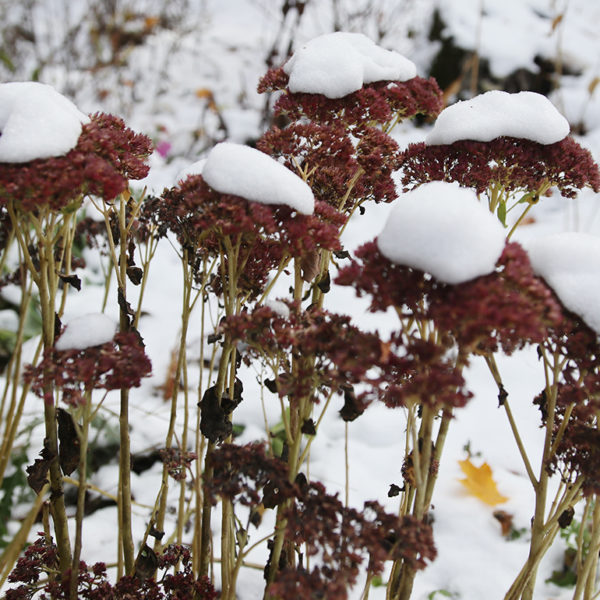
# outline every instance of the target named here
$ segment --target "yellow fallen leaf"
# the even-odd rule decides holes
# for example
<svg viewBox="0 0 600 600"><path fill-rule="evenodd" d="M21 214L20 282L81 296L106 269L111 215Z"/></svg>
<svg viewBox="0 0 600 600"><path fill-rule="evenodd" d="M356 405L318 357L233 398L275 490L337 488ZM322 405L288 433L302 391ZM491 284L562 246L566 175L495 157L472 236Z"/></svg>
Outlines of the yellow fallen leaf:
<svg viewBox="0 0 600 600"><path fill-rule="evenodd" d="M476 467L469 459L458 461L466 478L459 480L468 490L472 494L484 502L492 506L506 502L508 497L503 496L499 493L495 482L492 476L492 471L489 465L484 462L480 467Z"/></svg>

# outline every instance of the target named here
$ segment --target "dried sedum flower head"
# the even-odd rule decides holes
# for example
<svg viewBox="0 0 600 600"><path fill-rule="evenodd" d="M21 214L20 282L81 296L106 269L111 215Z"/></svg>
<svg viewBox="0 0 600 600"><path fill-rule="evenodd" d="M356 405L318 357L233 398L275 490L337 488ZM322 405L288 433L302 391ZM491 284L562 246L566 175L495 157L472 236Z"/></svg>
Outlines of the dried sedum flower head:
<svg viewBox="0 0 600 600"><path fill-rule="evenodd" d="M292 568L282 555L281 569L268 591L281 599L311 598L322 591L336 598L346 598L348 589L356 580L361 564L367 561L371 572L381 573L387 560L405 559L413 568L422 569L436 556L431 527L410 517L400 517L386 513L377 502L366 502L362 510L347 507L334 495L329 494L319 482L308 483L303 475L299 475L294 483L289 481L288 466L282 460L267 456L264 445L255 443L244 446L228 444L222 446L212 453L210 463L214 470L214 477L205 484L213 502L219 495L252 507L261 503L266 507L273 508L288 500L288 506L284 512L287 521L286 538L298 546L306 544L310 555L319 555L321 565L308 574L302 567Z"/></svg>
<svg viewBox="0 0 600 600"><path fill-rule="evenodd" d="M359 201L389 202L396 197L396 190L392 175L400 166L401 153L397 144L391 137L374 127L365 127L360 138L353 143L341 124L320 125L300 122L292 124L284 129L273 127L257 142L257 147L284 163L291 170L303 170L316 198L343 212L350 212Z"/></svg>
<svg viewBox="0 0 600 600"><path fill-rule="evenodd" d="M457 181L461 186L473 188L478 194L486 194L491 202L494 191L500 190L509 197L528 193L533 196L548 195L551 187L556 186L562 195L573 199L581 188L590 187L596 192L600 191L600 172L589 151L583 148L570 136L552 144L543 144L525 139L502 136L487 142L460 140L448 145L411 144L404 153L402 182L406 191L429 181Z"/></svg>
<svg viewBox="0 0 600 600"><path fill-rule="evenodd" d="M305 119L324 125L340 124L348 131L359 134L362 129L373 124L388 125L397 120L409 119L419 114L434 118L442 110L442 93L434 78L424 79L418 76L404 81L382 81L370 83L359 89L340 98L329 98L324 95L315 93L293 93L288 90L289 78L282 68L269 70L259 83L258 88L259 93L284 90L274 106L275 115L284 115L293 121Z"/></svg>
<svg viewBox="0 0 600 600"><path fill-rule="evenodd" d="M23 211L35 211L43 205L55 210L60 210L83 195L93 195L111 201L128 187L128 179L140 179L146 176L149 168L145 161L152 151L151 139L128 128L119 117L98 113L91 116L89 123L84 124L76 146L65 155L16 164L10 163L0 163L0 204L12 201Z"/></svg>
<svg viewBox="0 0 600 600"><path fill-rule="evenodd" d="M319 247L334 250L339 249L338 228L343 217L318 201L315 205L315 213L309 215L299 214L289 206L276 204L263 204L213 190L199 174L189 177L173 188L165 191L153 218L161 231L169 230L174 233L183 249L187 250L192 261L196 261L199 255L203 257L223 254L227 259L230 248L228 244L238 245L240 254L236 264L244 265L240 283L242 291L250 293L250 298L257 296L263 288L270 271L278 266L285 255L301 258L314 253ZM215 283L216 291L226 283Z"/></svg>
<svg viewBox="0 0 600 600"><path fill-rule="evenodd" d="M352 324L350 317L315 308L300 312L297 306L289 305L290 313L287 317L267 306L258 306L254 310L226 319L220 327L235 341L244 341L247 347L242 356L247 363L256 358L283 356L305 357L307 361L298 360L294 370L287 359L279 362L280 369L275 375L274 386L280 396L300 398L315 393L313 400L318 402L320 393L328 389L342 392L344 387L363 380L369 367L377 364L384 359L387 351L376 334L364 332Z"/></svg>
<svg viewBox="0 0 600 600"><path fill-rule="evenodd" d="M431 321L442 335L451 335L464 359L472 352L494 352L501 347L507 354L530 343L538 343L545 339L550 328L561 324L563 311L549 288L533 273L527 254L518 244L510 243L506 245L493 273L456 285L444 284L424 272L392 263L380 254L375 242L369 242L356 251L357 260L341 270L336 283L354 286L358 295L370 294L372 311L384 310L394 306L401 316Z"/></svg>
<svg viewBox="0 0 600 600"><path fill-rule="evenodd" d="M94 389L112 390L139 387L143 378L151 373L151 363L144 350L139 334L133 332L117 333L112 340L101 345L80 349L74 348L60 351L55 348L45 350L43 359L36 367L28 366L24 376L25 380L31 383L32 389L37 395L50 402L54 399L46 396L49 385L62 389L64 401L77 406L82 400L85 392Z"/></svg>

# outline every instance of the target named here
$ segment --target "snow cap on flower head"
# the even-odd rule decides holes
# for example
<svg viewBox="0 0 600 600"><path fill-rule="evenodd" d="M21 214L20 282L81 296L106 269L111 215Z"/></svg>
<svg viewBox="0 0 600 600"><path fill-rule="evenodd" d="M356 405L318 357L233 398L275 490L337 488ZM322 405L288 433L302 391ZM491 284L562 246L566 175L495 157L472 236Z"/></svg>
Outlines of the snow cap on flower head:
<svg viewBox="0 0 600 600"><path fill-rule="evenodd" d="M73 103L50 86L36 82L11 82L0 84L0 162L9 163L23 163L35 160L65 155L76 146L82 130L82 124L89 122L89 118L77 109Z"/></svg>
<svg viewBox="0 0 600 600"><path fill-rule="evenodd" d="M568 310L582 318L587 325L600 335L600 304L598 300L600 296L600 238L591 234L580 232L562 232L541 237L527 243L526 247L534 272L545 280Z"/></svg>
<svg viewBox="0 0 600 600"><path fill-rule="evenodd" d="M102 313L90 313L72 319L68 322L64 331L55 343L55 349L59 351L70 350L83 350L87 348L102 345L112 340L117 330L117 324L113 319Z"/></svg>
<svg viewBox="0 0 600 600"><path fill-rule="evenodd" d="M545 96L537 93L526 91L513 94L497 90L492 90L466 101L460 101L448 107L441 112L426 140L427 145L448 145L460 140L488 142L502 136L526 139L545 145L559 142L569 134L570 128L568 122Z"/></svg>
<svg viewBox="0 0 600 600"><path fill-rule="evenodd" d="M308 184L284 166L263 152L244 145L225 142L216 145L210 152L202 169L202 175L207 184L217 192L239 196L248 200L265 204L287 205L301 214L309 215L314 213L314 196Z"/></svg>
<svg viewBox="0 0 600 600"><path fill-rule="evenodd" d="M475 192L452 183L438 181L425 184L411 192L401 195L395 202L389 217L377 240L379 251L392 262L428 272L444 283L458 284L492 272L505 246L505 232L498 220L478 200Z"/></svg>
<svg viewBox="0 0 600 600"><path fill-rule="evenodd" d="M416 66L408 59L396 52L387 50L377 45L365 35L357 33L335 32L317 37L307 43L294 53L282 69L289 75L289 90L293 93L303 93L322 94L329 98L340 98L358 90L365 84L381 81L405 81L416 77Z"/></svg>

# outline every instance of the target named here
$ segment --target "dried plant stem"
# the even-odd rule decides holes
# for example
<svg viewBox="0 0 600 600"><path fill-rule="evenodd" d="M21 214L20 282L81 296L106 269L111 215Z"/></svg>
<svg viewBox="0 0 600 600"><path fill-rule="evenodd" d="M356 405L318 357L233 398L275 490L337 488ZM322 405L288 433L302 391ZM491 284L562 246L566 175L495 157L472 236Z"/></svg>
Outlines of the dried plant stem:
<svg viewBox="0 0 600 600"><path fill-rule="evenodd" d="M449 422L449 416L447 416L443 425L439 430L435 443L433 424L438 412L435 408L421 405L421 423L417 434L415 418L409 418L407 434L412 437L412 470L414 477L414 487L405 482L406 488L413 488L409 491L410 499L410 504L406 505L407 510L405 514L410 514L422 521L428 512L437 475L437 466L432 462L436 456L440 456L447 433ZM413 567L402 561L395 561L386 592L386 600L407 600L411 597L416 571ZM409 409L409 416L413 413Z"/></svg>
<svg viewBox="0 0 600 600"><path fill-rule="evenodd" d="M579 486L572 486L571 491L567 496L570 500L565 503L564 499L555 510L554 517L550 517L546 521L546 507L550 474L548 470L556 445L553 441L555 426L558 383L565 359L561 358L557 353L552 353L551 359L545 348L541 347L541 352L544 363L546 413L544 442L539 474L532 482L535 493L535 507L531 530L530 552L526 563L506 595L504 600L532 600L539 563L553 542L558 530L557 519L564 510L569 507L579 490Z"/></svg>
<svg viewBox="0 0 600 600"><path fill-rule="evenodd" d="M179 392L179 384L186 359L186 344L190 318L193 306L192 296L193 286L193 274L189 264L188 250L184 250L181 263L183 272L183 291L182 306L181 327L177 360L174 376L174 384L172 390L169 423L165 443L167 449L172 447L174 438L177 414L177 403ZM167 499L169 487L169 480L168 467L164 463L163 468L161 484L159 492L159 502L158 509L154 518L154 526L160 531L164 531L164 524L167 506ZM156 539L154 545L155 552L159 552L162 545L160 540ZM187 399L187 388L185 391Z"/></svg>
<svg viewBox="0 0 600 600"><path fill-rule="evenodd" d="M588 499L586 506L586 511L589 515L590 508L593 503L592 515L591 537L587 553L582 563L578 565L576 586L572 600L591 600L594 596L598 563L598 556L600 552L600 505L596 496L592 499ZM583 531L587 520L584 512L584 517L582 517L580 530ZM578 553L580 550L580 545L578 545Z"/></svg>
<svg viewBox="0 0 600 600"><path fill-rule="evenodd" d="M78 473L79 483L77 493L77 498L75 534L75 539L73 551L73 557L70 582L70 596L71 600L76 600L78 596L78 584L79 564L82 550L83 530L83 521L85 513L85 500L87 489L87 457L89 434L89 427L91 420L91 390L86 390L84 401L82 421L81 427L76 428L80 445L80 451L78 469Z"/></svg>
<svg viewBox="0 0 600 600"><path fill-rule="evenodd" d="M38 261L37 268L30 254L28 246L22 234L16 233L22 254L38 289L42 319L42 338L44 349L50 348L54 345L55 331L55 303L58 287L58 274L61 265L55 261L55 243L61 239L71 215L63 216L55 213L45 206L36 217L30 214L18 216L12 203L8 203L8 209L15 228L27 229L28 224L33 226L37 240ZM62 475L58 459L58 437L53 384L46 384L44 391L45 446L53 458L50 464L49 470L51 497L51 509L54 525L59 557L59 567L62 574L71 567L72 556L62 484Z"/></svg>

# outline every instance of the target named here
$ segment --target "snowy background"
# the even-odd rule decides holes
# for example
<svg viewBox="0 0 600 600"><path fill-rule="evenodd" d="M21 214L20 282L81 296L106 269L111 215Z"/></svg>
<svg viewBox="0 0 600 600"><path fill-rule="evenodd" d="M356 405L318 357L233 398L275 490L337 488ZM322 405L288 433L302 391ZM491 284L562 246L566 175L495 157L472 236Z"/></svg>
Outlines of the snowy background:
<svg viewBox="0 0 600 600"><path fill-rule="evenodd" d="M600 43L597 32L600 3L588 0L402 0L315 0L307 2L301 18L296 9L282 10L283 2L268 0L179 0L166 9L157 1L122 2L132 10L116 9L111 21L96 2L34 1L18 5L2 0L0 14L5 31L0 73L4 81L38 78L70 97L83 112L108 111L122 116L130 127L150 135L157 145L148 179L141 183L157 194L175 183L178 172L203 157L217 141L244 142L255 140L268 125L267 99L256 94L255 87L269 60L280 65L289 51L317 35L339 29L365 33L386 48L398 50L416 63L419 76L436 75L450 104L471 94L497 88L548 92L552 103L565 115L577 140L600 160ZM467 600L502 598L525 560L529 546L526 534L511 542L504 539L492 508L468 493L458 480L463 476L457 461L466 458L468 446L474 463L488 462L501 493L510 499L497 507L512 514L515 529L527 528L533 511L533 494L505 416L497 407L497 389L483 361L473 361L466 378L474 397L465 409L458 411L448 437L433 502L434 532L439 558L416 578L414 599L439 598L438 589ZM169 408L160 393L172 353L178 343L180 308L180 265L173 249L164 241L152 265L140 328L153 364L153 374L132 397L132 453L140 455L162 446ZM375 405L349 426L350 504L358 507L367 499L377 499L394 512L398 507L386 494L391 483L401 483L405 414ZM538 411L530 402L542 387L543 375L534 349L498 360L527 449L536 457L542 439ZM597 196L584 191L577 200L549 197L532 209L530 221L514 238L525 243L547 233L579 231L600 235ZM343 496L345 487L345 425L332 406L311 449L309 474ZM115 553L116 510L108 506L84 520L84 559L110 561ZM245 400L236 411L235 422L245 426L240 443L264 437L265 427L257 372L248 369L244 374ZM335 288L326 297L326 308L352 314L359 325L386 333L395 323L392 315L368 313L350 288ZM71 295L64 321L101 308L104 291L99 263L90 255L82 292ZM353 217L342 239L348 251L373 238L382 230L391 206L368 206L365 215ZM141 537L161 477L159 463L131 481L135 498L134 535ZM535 597L543 600L571 598L571 590L544 583L554 569L561 569L564 547L559 539L542 564ZM262 572L246 569L240 574L240 600L262 597ZM393 132L401 146L425 139L432 126L406 123ZM113 494L116 490L118 465L112 460L92 476L92 483ZM32 460L40 448L43 434L41 423L18 440L29 444ZM279 406L267 391L263 400L271 426L279 420ZM39 408L34 398L28 408L29 422L40 423ZM108 446L116 432L108 426L98 438ZM192 355L200 334L197 325L188 338ZM385 598L384 588L373 588L370 598ZM116 396L107 404L107 411L119 410ZM191 364L190 379L198 376L199 365ZM263 563L264 549L249 559Z"/></svg>

